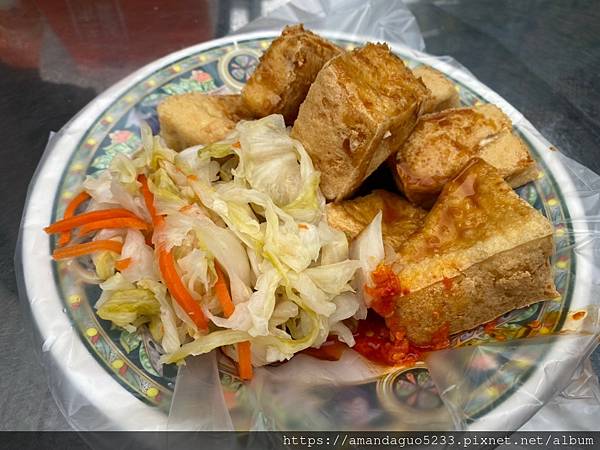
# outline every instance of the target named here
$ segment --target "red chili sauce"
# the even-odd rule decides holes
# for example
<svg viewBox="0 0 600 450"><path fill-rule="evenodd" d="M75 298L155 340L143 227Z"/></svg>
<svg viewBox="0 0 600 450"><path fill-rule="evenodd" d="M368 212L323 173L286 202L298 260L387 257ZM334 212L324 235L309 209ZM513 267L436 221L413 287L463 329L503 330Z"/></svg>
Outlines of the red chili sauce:
<svg viewBox="0 0 600 450"><path fill-rule="evenodd" d="M383 318L371 311L370 311L366 319L359 322L358 329L354 336L356 343L353 349L369 360L388 366L412 364L420 360L426 352L447 348L449 344L449 324L444 324L435 332L429 345L423 346L418 346L412 343L408 338L405 331L400 328L396 329L390 329Z"/></svg>
<svg viewBox="0 0 600 450"><path fill-rule="evenodd" d="M388 328L384 319L372 310L370 310L365 320L358 321L358 327L354 333L355 343L353 349L366 358L376 363L388 366L405 365L412 364L422 359L424 353L448 347L448 326L442 326L439 331L435 333L430 346L417 346L411 343L402 331L393 331ZM338 341L336 337L331 336L319 349L312 348L304 349L303 353L321 360L336 361L340 359L344 351L348 348L346 344Z"/></svg>
<svg viewBox="0 0 600 450"><path fill-rule="evenodd" d="M401 295L408 295L410 291L401 287L399 279L391 267L387 265L381 264L371 274L374 286L365 286L365 292L372 297L371 308L382 317L388 317L392 315L395 309L396 298Z"/></svg>
<svg viewBox="0 0 600 450"><path fill-rule="evenodd" d="M365 291L373 298L370 310L365 320L358 321L358 326L354 334L356 343L353 349L369 360L384 365L391 366L412 364L422 359L424 353L449 347L449 323L440 324L440 328L435 332L429 345L423 346L414 345L407 337L405 331L400 327L393 326L393 316L397 296L408 295L410 291L401 287L399 279L390 266L382 264L372 273L373 287L365 286ZM335 338L331 338L318 349L306 349L305 353L320 359L331 360L338 360L346 347ZM385 316L389 319L386 325Z"/></svg>

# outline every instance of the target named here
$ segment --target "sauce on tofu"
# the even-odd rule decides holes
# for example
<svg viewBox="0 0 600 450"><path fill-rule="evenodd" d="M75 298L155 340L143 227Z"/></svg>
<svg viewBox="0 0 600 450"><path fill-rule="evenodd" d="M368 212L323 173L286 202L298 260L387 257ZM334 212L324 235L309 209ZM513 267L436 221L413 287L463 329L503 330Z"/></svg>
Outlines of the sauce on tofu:
<svg viewBox="0 0 600 450"><path fill-rule="evenodd" d="M395 309L395 305L396 297L403 295L407 295L409 291L401 287L399 279L393 269L388 265L380 264L371 275L374 286L365 286L365 292L370 295L373 299L370 307L382 317L388 317L392 315Z"/></svg>

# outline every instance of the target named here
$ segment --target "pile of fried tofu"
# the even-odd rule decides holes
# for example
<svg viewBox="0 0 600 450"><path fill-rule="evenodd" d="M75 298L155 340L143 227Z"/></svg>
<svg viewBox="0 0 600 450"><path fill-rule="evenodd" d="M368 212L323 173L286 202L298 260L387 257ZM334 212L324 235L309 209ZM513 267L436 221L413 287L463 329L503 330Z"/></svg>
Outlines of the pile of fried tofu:
<svg viewBox="0 0 600 450"><path fill-rule="evenodd" d="M423 65L411 70L385 44L371 43L347 52L335 44L299 26L288 26L264 53L257 68L239 95L188 94L169 97L158 106L161 135L168 145L178 151L196 144L208 144L225 138L240 120L249 120L280 113L291 128L291 136L303 145L321 174L321 189L328 202L327 220L353 241L381 210L383 237L388 251L395 255L393 266L403 291L395 300L395 310L385 318L392 330L402 330L416 345L428 345L442 327L452 334L476 327L517 308L557 296L549 260L553 252L552 227L546 218L519 197L512 189L534 180L539 172L527 146L512 129L512 123L503 111L490 103L461 108L456 84L434 69ZM376 190L366 196L355 198L356 190L382 165L392 172L399 192Z"/></svg>

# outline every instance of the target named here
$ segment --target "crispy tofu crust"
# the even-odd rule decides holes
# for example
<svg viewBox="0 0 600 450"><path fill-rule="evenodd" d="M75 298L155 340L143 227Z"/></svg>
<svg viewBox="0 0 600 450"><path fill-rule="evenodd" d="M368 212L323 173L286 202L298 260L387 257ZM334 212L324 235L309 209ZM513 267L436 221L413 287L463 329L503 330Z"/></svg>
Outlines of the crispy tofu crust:
<svg viewBox="0 0 600 450"><path fill-rule="evenodd" d="M539 171L535 162L531 156L527 145L513 132L505 131L495 136L491 142L480 145L476 155L496 168L500 174L507 182L511 187L516 188L537 178Z"/></svg>
<svg viewBox="0 0 600 450"><path fill-rule="evenodd" d="M428 66L423 65L413 69L414 75L421 79L430 92L430 96L426 100L423 105L423 113L431 113L440 111L451 108L456 108L460 106L459 94L454 83L447 78L440 72Z"/></svg>
<svg viewBox="0 0 600 450"><path fill-rule="evenodd" d="M510 178L529 170L535 164L527 147L516 135L511 134L512 125L509 118L497 107L490 104L475 107L451 109L436 113L422 116L413 132L396 154L394 172L398 187L412 202L427 207L431 206L444 185L458 173L472 157L480 157L497 167L504 178ZM526 176L525 181L531 181Z"/></svg>
<svg viewBox="0 0 600 450"><path fill-rule="evenodd" d="M370 174L396 149L401 145L412 130L421 111L421 105L428 94L426 87L385 44L368 44L364 47L340 55L329 61L318 74L301 107L291 135L303 143L317 169L321 171L321 189L327 199L341 200L351 195Z"/></svg>
<svg viewBox="0 0 600 450"><path fill-rule="evenodd" d="M384 190L376 190L365 196L340 202L328 203L327 208L327 218L329 225L345 233L349 241L357 237L363 229L369 225L378 212L382 210L382 232L384 243L397 250L408 237L421 227L427 212L420 208L414 206L400 196Z"/></svg>
<svg viewBox="0 0 600 450"><path fill-rule="evenodd" d="M449 335L475 328L499 317L515 309L525 307L538 302L558 296L553 284L551 267L547 259L552 252L552 239L548 237L530 242L493 256L488 259L465 270L463 274L447 280L438 282L407 296L400 298L398 302L396 319L389 320L387 325L397 329L401 327L406 328L408 338L417 345L428 345L444 323L449 324Z"/></svg>
<svg viewBox="0 0 600 450"><path fill-rule="evenodd" d="M395 313L387 319L390 329L405 329L410 340L419 345L428 344L436 331L447 323L452 333L475 327L514 309L558 296L553 281L549 258L553 251L552 226L545 217L518 196L502 178L497 170L482 160L476 158L453 180L446 185L436 203L425 219L423 227L404 242L397 253L397 259L393 266L403 290L409 294L397 297Z"/></svg>
<svg viewBox="0 0 600 450"><path fill-rule="evenodd" d="M263 117L275 113L283 115L287 124L292 124L298 114L298 110L316 76L325 63L343 51L329 41L311 32L304 29L302 25L286 27L279 38L274 40L261 58L259 64L243 89L242 94L243 101L249 110L257 117Z"/></svg>
<svg viewBox="0 0 600 450"><path fill-rule="evenodd" d="M188 93L190 94L177 95L168 97L158 105L157 109L160 126L160 134L170 148L178 151L194 145L203 144L209 144L223 139L232 131L239 120L250 118L250 114L243 105L240 95L212 95L200 93Z"/></svg>

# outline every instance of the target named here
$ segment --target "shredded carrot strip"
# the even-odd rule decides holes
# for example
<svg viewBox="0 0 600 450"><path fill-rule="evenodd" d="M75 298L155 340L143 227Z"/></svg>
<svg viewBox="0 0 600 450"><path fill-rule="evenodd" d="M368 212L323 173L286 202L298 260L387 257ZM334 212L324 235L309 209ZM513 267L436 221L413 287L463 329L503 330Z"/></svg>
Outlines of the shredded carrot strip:
<svg viewBox="0 0 600 450"><path fill-rule="evenodd" d="M190 294L180 278L175 267L175 261L172 253L160 248L159 253L159 267L165 283L171 295L194 322L200 330L208 330L208 325L205 317L200 307ZM224 274L217 263L217 281L215 288L217 296L222 306L225 316L229 317L234 311L234 306L225 282ZM250 342L246 341L237 345L240 378L247 380L252 378L252 372ZM146 206L151 215L154 228L161 226L164 222L164 217L156 213L153 196L148 187L145 175L139 175L138 180L142 186L142 191ZM188 176L188 180L197 181L197 176ZM181 212L185 212L187 207L183 207Z"/></svg>
<svg viewBox="0 0 600 450"><path fill-rule="evenodd" d="M141 190L144 200L147 209L150 214L153 224L156 226L159 221L158 218L162 216L157 215L156 209L154 205L154 198L152 193L149 189L147 179L145 175L141 174L138 176L138 180L141 184Z"/></svg>
<svg viewBox="0 0 600 450"><path fill-rule="evenodd" d="M69 218L74 216L77 209L83 202L87 201L90 197L88 193L84 191L82 191L70 201L65 210L64 214L63 219ZM70 231L67 231L60 234L58 241L58 245L63 246L67 244L71 239L71 235Z"/></svg>
<svg viewBox="0 0 600 450"><path fill-rule="evenodd" d="M152 220L152 224L155 229L162 225L164 221L163 216L157 214L156 209L154 205L154 198L152 193L149 189L146 176L142 174L138 175L138 180L141 184L141 189L143 196L145 204L150 215ZM146 245L153 246L152 240L152 236L148 235L146 237Z"/></svg>
<svg viewBox="0 0 600 450"><path fill-rule="evenodd" d="M238 369L240 378L244 380L250 380L253 374L253 370L251 362L251 345L249 341L244 341L237 344L238 360Z"/></svg>
<svg viewBox="0 0 600 450"><path fill-rule="evenodd" d="M121 252L123 244L114 240L99 240L86 243L55 249L53 253L53 258L56 260L67 259L85 255L101 251L111 251L117 253Z"/></svg>
<svg viewBox="0 0 600 450"><path fill-rule="evenodd" d="M184 285L177 272L175 265L175 261L172 252L166 251L163 247L159 251L159 267L166 285L171 295L184 310L200 330L207 330L208 326L204 314L199 305L193 298Z"/></svg>
<svg viewBox="0 0 600 450"><path fill-rule="evenodd" d="M215 286L215 291L218 299L221 304L225 317L229 317L234 311L235 307L233 303L227 286L225 281L225 277L219 264L216 261L215 268L217 275L217 280ZM248 380L252 378L251 354L249 341L239 342L237 346L238 358L238 370L240 378L244 380Z"/></svg>
<svg viewBox="0 0 600 450"><path fill-rule="evenodd" d="M126 258L118 260L115 263L115 268L120 272L128 268L130 265L132 261L132 259L130 258Z"/></svg>
<svg viewBox="0 0 600 450"><path fill-rule="evenodd" d="M116 228L128 228L142 230L147 230L151 228L150 224L138 218L122 217L118 218L108 219L91 222L81 226L79 232L80 235L85 235L91 232L103 229Z"/></svg>
<svg viewBox="0 0 600 450"><path fill-rule="evenodd" d="M127 217L135 218L141 220L135 214L128 210L121 208L114 208L109 209L93 211L57 221L44 229L45 232L49 234L72 230L74 228L79 227L88 223L100 221L100 220L113 219Z"/></svg>
<svg viewBox="0 0 600 450"><path fill-rule="evenodd" d="M229 317L234 311L234 305L231 298L229 291L225 282L225 277L221 268L219 264L215 262L215 268L217 276L217 280L215 286L215 291L224 313L225 317Z"/></svg>
<svg viewBox="0 0 600 450"><path fill-rule="evenodd" d="M233 142L232 147L237 148L239 148L237 149L241 148L241 145L239 141L238 141L234 143Z"/></svg>

